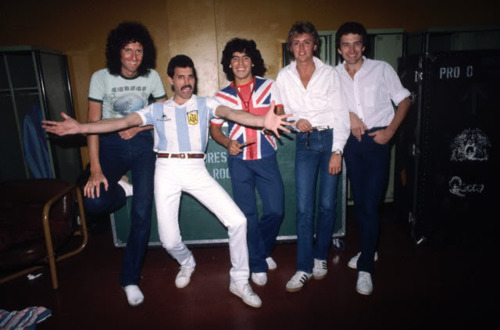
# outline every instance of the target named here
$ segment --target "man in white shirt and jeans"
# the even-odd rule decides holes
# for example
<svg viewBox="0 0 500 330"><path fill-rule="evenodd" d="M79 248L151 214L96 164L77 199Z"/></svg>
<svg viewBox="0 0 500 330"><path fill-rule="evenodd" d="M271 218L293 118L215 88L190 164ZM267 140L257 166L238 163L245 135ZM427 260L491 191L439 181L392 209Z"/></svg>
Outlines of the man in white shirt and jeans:
<svg viewBox="0 0 500 330"><path fill-rule="evenodd" d="M297 263L296 272L285 286L288 292L298 292L310 278L321 279L326 276L328 253L332 238L336 215L336 196L339 176L342 166L342 153L349 134L349 115L344 103L338 74L334 68L324 63L318 58L320 43L319 37L314 25L309 22L296 22L288 33L287 48L292 62L280 71L276 80L281 96L285 112L293 115L298 132L296 138L295 172L297 209L296 214L297 238ZM318 211L314 211L316 203L316 185L319 185L318 202ZM317 214L317 224L314 226L314 214Z"/></svg>
<svg viewBox="0 0 500 330"><path fill-rule="evenodd" d="M371 276L374 272L377 246L379 234L379 207L386 190L389 170L390 150L389 142L405 117L410 106L409 91L403 87L394 69L387 62L367 59L363 54L367 40L367 32L361 24L356 22L349 22L344 24L337 30L336 39L338 53L343 57L344 62L335 67L340 75L340 79L349 111L351 127L351 134L345 147L345 158L347 173L350 181L354 202L355 216L360 230L361 242L361 252L350 260L349 266L358 269L357 292L364 295L370 295L374 289ZM398 107L395 113L393 102Z"/></svg>

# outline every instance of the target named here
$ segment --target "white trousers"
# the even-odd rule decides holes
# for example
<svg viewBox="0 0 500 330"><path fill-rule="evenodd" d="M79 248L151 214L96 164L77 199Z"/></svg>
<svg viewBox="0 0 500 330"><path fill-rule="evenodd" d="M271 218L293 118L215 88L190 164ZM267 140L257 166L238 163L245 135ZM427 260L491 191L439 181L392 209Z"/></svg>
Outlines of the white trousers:
<svg viewBox="0 0 500 330"><path fill-rule="evenodd" d="M181 236L178 217L181 197L182 192L189 193L214 214L228 230L230 256L232 267L230 271L230 278L233 283L249 280L249 262L247 242L247 227L246 218L228 194L210 175L207 170L203 159L157 158L156 162L154 187L159 237L163 246L171 256L177 260L181 266L194 266L191 252L183 242Z"/></svg>

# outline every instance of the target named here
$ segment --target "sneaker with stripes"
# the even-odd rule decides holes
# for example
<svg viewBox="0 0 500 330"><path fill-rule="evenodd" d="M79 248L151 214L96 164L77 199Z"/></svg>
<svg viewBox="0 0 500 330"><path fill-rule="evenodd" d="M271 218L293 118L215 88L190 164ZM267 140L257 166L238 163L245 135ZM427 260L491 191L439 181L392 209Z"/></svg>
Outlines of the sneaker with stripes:
<svg viewBox="0 0 500 330"><path fill-rule="evenodd" d="M286 286L286 290L289 292L297 292L301 290L306 282L311 278L312 274L307 273L303 271L297 271L287 283Z"/></svg>
<svg viewBox="0 0 500 330"><path fill-rule="evenodd" d="M328 271L327 266L327 262L326 260L314 259L313 276L314 279L317 280L324 279L322 278L326 277Z"/></svg>

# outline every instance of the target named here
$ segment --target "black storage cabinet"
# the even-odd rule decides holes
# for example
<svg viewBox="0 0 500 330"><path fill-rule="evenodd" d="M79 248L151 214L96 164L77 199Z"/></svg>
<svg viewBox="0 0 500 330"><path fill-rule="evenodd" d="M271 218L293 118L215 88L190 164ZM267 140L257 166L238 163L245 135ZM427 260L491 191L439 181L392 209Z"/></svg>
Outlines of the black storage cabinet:
<svg viewBox="0 0 500 330"><path fill-rule="evenodd" d="M484 239L486 234L495 232L498 219L493 209L496 175L498 160L498 123L500 83L500 50L484 51L461 51L425 53L402 58L399 67L399 74L404 86L412 92L412 106L396 137L395 188L395 203L398 216L408 222L411 234L416 244L425 243L471 242Z"/></svg>
<svg viewBox="0 0 500 330"><path fill-rule="evenodd" d="M40 178L57 178L75 184L82 172L82 165L80 148L85 142L84 137L76 135L60 137L53 135L47 135L41 128L41 119L61 120L60 112L75 117L66 55L56 51L28 46L17 46L15 47L0 47L0 112L2 116L0 127L1 136L0 143L0 181Z"/></svg>

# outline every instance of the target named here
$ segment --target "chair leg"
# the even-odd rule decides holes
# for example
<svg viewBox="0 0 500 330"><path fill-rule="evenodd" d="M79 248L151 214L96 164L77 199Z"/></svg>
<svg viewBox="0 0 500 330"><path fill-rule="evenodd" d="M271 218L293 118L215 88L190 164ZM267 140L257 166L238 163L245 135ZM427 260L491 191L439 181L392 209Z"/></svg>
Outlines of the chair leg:
<svg viewBox="0 0 500 330"><path fill-rule="evenodd" d="M52 284L54 290L58 289L58 282L56 266L55 258L53 254L50 256L49 257L49 264L51 276Z"/></svg>
<svg viewBox="0 0 500 330"><path fill-rule="evenodd" d="M58 289L58 281L57 277L56 268L55 254L53 246L52 239L49 222L48 215L50 208L45 207L44 211L43 220L43 224L45 236L47 255L47 259L48 259L51 276L53 289Z"/></svg>

